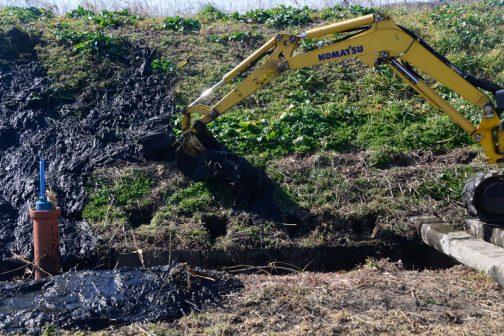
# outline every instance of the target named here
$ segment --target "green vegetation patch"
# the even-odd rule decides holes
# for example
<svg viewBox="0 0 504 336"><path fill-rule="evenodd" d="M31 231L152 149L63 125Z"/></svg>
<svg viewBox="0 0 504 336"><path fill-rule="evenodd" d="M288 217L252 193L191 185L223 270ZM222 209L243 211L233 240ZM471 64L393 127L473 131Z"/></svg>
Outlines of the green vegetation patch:
<svg viewBox="0 0 504 336"><path fill-rule="evenodd" d="M260 9L248 11L243 14L236 12L229 14L229 18L240 22L265 24L268 26L276 28L284 28L288 26L294 26L305 25L312 22L311 15L314 11L306 6L300 8L282 5L279 7L268 9Z"/></svg>
<svg viewBox="0 0 504 336"><path fill-rule="evenodd" d="M119 57L123 52L124 41L120 38L102 31L80 32L67 28L60 28L55 33L57 40L72 46L73 50L91 55L98 58L104 57L115 58Z"/></svg>
<svg viewBox="0 0 504 336"><path fill-rule="evenodd" d="M261 33L251 32L232 32L225 34L214 34L207 36L207 40L211 42L219 43L225 45L229 42L237 42L243 44L249 44L263 39L263 35Z"/></svg>
<svg viewBox="0 0 504 336"><path fill-rule="evenodd" d="M102 179L96 178L91 180L88 190L89 194L89 200L83 211L83 217L93 223L124 221L127 217L124 211L124 207L133 207L144 208L150 204L151 200L147 197L151 191L152 179L146 174L139 170L130 170L128 174L113 181L109 179Z"/></svg>
<svg viewBox="0 0 504 336"><path fill-rule="evenodd" d="M209 23L214 22L225 19L227 15L222 11L213 5L211 4L207 4L202 8L199 10L195 17L205 23Z"/></svg>
<svg viewBox="0 0 504 336"><path fill-rule="evenodd" d="M173 17L168 17L163 20L161 24L161 28L163 29L182 32L193 32L201 30L201 23L196 19L189 18L185 18L178 16Z"/></svg>
<svg viewBox="0 0 504 336"><path fill-rule="evenodd" d="M172 58L162 56L158 58L154 58L151 63L151 69L158 72L165 73L171 73L175 72L176 68L176 66L171 59Z"/></svg>
<svg viewBox="0 0 504 336"><path fill-rule="evenodd" d="M54 17L53 13L47 10L41 8L31 7L7 7L4 9L0 10L0 12L8 18L13 18L18 20L22 23L27 23L41 19L45 19Z"/></svg>
<svg viewBox="0 0 504 336"><path fill-rule="evenodd" d="M127 224L135 213L142 212L139 226L129 228L147 241L169 241L180 247L221 246L230 249L239 246L270 246L291 241L300 244L341 242L368 238L375 233L374 225L397 228L407 216L425 213L443 213L454 222L461 221L463 212L458 195L465 180L478 166L419 161L417 166L399 167L395 163L411 160L410 152L417 149L438 152L467 146L473 141L446 116L417 95L386 67L367 68L358 62L352 60L283 73L279 78L252 95L209 126L217 139L232 151L267 169L269 176L279 185L273 195L275 202L287 216L280 222L258 221L254 215L243 211L246 205L235 204L226 192L206 183L192 183L173 170L161 180L154 171L124 172L108 176L96 175L88 187L89 200L84 210L84 217L94 224L105 223ZM96 12L80 7L62 17L40 9L8 7L0 10L0 30L5 33L15 25L37 38L36 55L42 62L57 92L74 98L87 87L104 90L132 66L139 67L142 61L141 55L132 54L134 45L146 45L157 51L150 65L155 74L175 74L174 102L180 110L254 51L271 36L284 30L296 33L304 26L320 26L384 10L359 6L335 6L319 10L281 6L277 8L228 14L209 4L193 17L141 18L126 10ZM385 10L401 25L414 31L465 71L504 84L504 40L503 3L499 0L485 0L474 2L452 2L431 6L390 6ZM482 111L435 82L433 87L459 111L476 124ZM312 49L346 36L341 34L323 39L302 42L301 48ZM210 239L209 225L216 222L227 225L226 235ZM216 92L214 103L232 89L234 83L227 83ZM0 55L12 55L12 49L8 41L0 39ZM174 125L180 125L179 116L175 116ZM345 230L359 233L346 235ZM430 84L432 79L422 73Z"/></svg>
<svg viewBox="0 0 504 336"><path fill-rule="evenodd" d="M321 10L318 14L322 19L327 20L342 20L347 19L358 16L362 16L371 14L376 13L380 11L378 8L361 6L362 5L352 5L348 6L338 5L334 5L336 6L326 8Z"/></svg>
<svg viewBox="0 0 504 336"><path fill-rule="evenodd" d="M129 10L127 9L116 11L103 10L102 12L96 13L91 10L85 8L81 6L78 6L77 9L73 10L66 14L67 18L77 19L81 19L88 22L93 22L104 28L116 28L129 25L134 25L140 18L139 16L131 14Z"/></svg>

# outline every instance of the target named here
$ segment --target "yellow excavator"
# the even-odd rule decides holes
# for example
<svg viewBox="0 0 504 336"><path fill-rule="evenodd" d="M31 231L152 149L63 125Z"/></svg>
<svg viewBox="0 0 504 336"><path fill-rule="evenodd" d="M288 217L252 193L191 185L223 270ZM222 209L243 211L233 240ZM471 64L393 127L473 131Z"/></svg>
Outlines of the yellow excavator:
<svg viewBox="0 0 504 336"><path fill-rule="evenodd" d="M391 68L396 74L430 103L444 112L481 146L489 164L504 162L504 122L499 115L504 109L504 89L491 81L479 78L466 73L437 52L413 32L395 23L390 16L383 14L372 14L357 18L309 30L299 35L277 34L223 77L217 84L205 91L183 111L182 124L183 133L177 155L179 166L188 164L190 158L196 158L205 154L209 147L215 146L215 140L207 130L205 125L217 118L286 71L354 58L369 66L384 64ZM504 225L504 171L493 169L486 173L480 173L470 180L465 185L462 197L468 212L486 222ZM473 104L482 108L482 115L479 125L475 125L461 114L426 83L414 68L417 68ZM230 83L245 72L251 72L212 107L198 103L224 83ZM308 51L298 51L302 40L319 38L343 33L343 38L325 44ZM192 122L191 117L194 113L201 116L199 120ZM493 94L494 101L487 95L481 89Z"/></svg>

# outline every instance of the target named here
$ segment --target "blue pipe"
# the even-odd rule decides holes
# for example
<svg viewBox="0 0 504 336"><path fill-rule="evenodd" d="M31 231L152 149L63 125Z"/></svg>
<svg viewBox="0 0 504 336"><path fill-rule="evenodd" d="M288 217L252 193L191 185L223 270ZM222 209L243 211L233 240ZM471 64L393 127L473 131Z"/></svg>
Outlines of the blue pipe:
<svg viewBox="0 0 504 336"><path fill-rule="evenodd" d="M45 199L46 198L45 183L45 160L41 159L39 163L40 174L39 179L40 177L40 197L41 199Z"/></svg>
<svg viewBox="0 0 504 336"><path fill-rule="evenodd" d="M39 173L40 189L39 199L36 203L36 210L39 211L48 211L53 209L53 207L52 203L48 202L46 198L45 177L45 160L41 159L39 163L39 167L40 171Z"/></svg>

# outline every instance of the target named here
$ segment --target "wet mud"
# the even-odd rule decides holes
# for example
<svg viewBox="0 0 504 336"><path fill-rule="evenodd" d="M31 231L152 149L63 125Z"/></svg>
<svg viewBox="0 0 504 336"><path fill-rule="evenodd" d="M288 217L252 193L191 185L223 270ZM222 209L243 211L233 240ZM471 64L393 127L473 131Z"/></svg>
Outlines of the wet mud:
<svg viewBox="0 0 504 336"><path fill-rule="evenodd" d="M74 271L49 279L19 283L4 283L0 285L0 330L7 333L32 334L39 334L44 325L49 324L65 329L99 330L112 325L123 325L139 321L152 322L162 321L171 322L194 310L199 310L206 307L218 305L223 295L241 289L242 285L240 281L223 273L198 269L191 269L184 264L140 269L123 268L115 270Z"/></svg>
<svg viewBox="0 0 504 336"><path fill-rule="evenodd" d="M168 119L174 112L171 89L175 78L165 74L155 74L147 71L154 52L141 45L131 46L129 54L119 61L121 72L105 74L108 85L104 89L83 85L81 92L74 94L62 92L53 85L41 63L34 48L39 42L17 28L0 33L0 169L0 259L9 259L15 254L27 257L31 256L31 224L28 217L28 209L36 200L38 189L38 159L47 159L47 185L56 193L62 212L60 222L62 255L65 263L74 264L77 260L91 260L98 242L82 218L82 209L86 200L85 185L88 177L96 167L120 161L163 160L174 156L174 139Z"/></svg>

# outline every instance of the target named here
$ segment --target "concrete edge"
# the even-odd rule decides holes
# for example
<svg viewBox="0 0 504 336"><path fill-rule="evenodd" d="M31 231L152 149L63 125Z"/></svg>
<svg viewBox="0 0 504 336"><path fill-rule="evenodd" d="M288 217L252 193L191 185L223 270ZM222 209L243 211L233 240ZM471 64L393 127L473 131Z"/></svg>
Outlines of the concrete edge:
<svg viewBox="0 0 504 336"><path fill-rule="evenodd" d="M465 228L471 235L500 247L504 247L504 228L483 222L479 220L475 219L465 219Z"/></svg>
<svg viewBox="0 0 504 336"><path fill-rule="evenodd" d="M498 282L500 286L504 288L504 248L492 244L476 237L464 231L456 230L452 226L433 216L423 216L410 218L410 224L417 229L423 241L430 246L463 264L475 270L484 272Z"/></svg>

